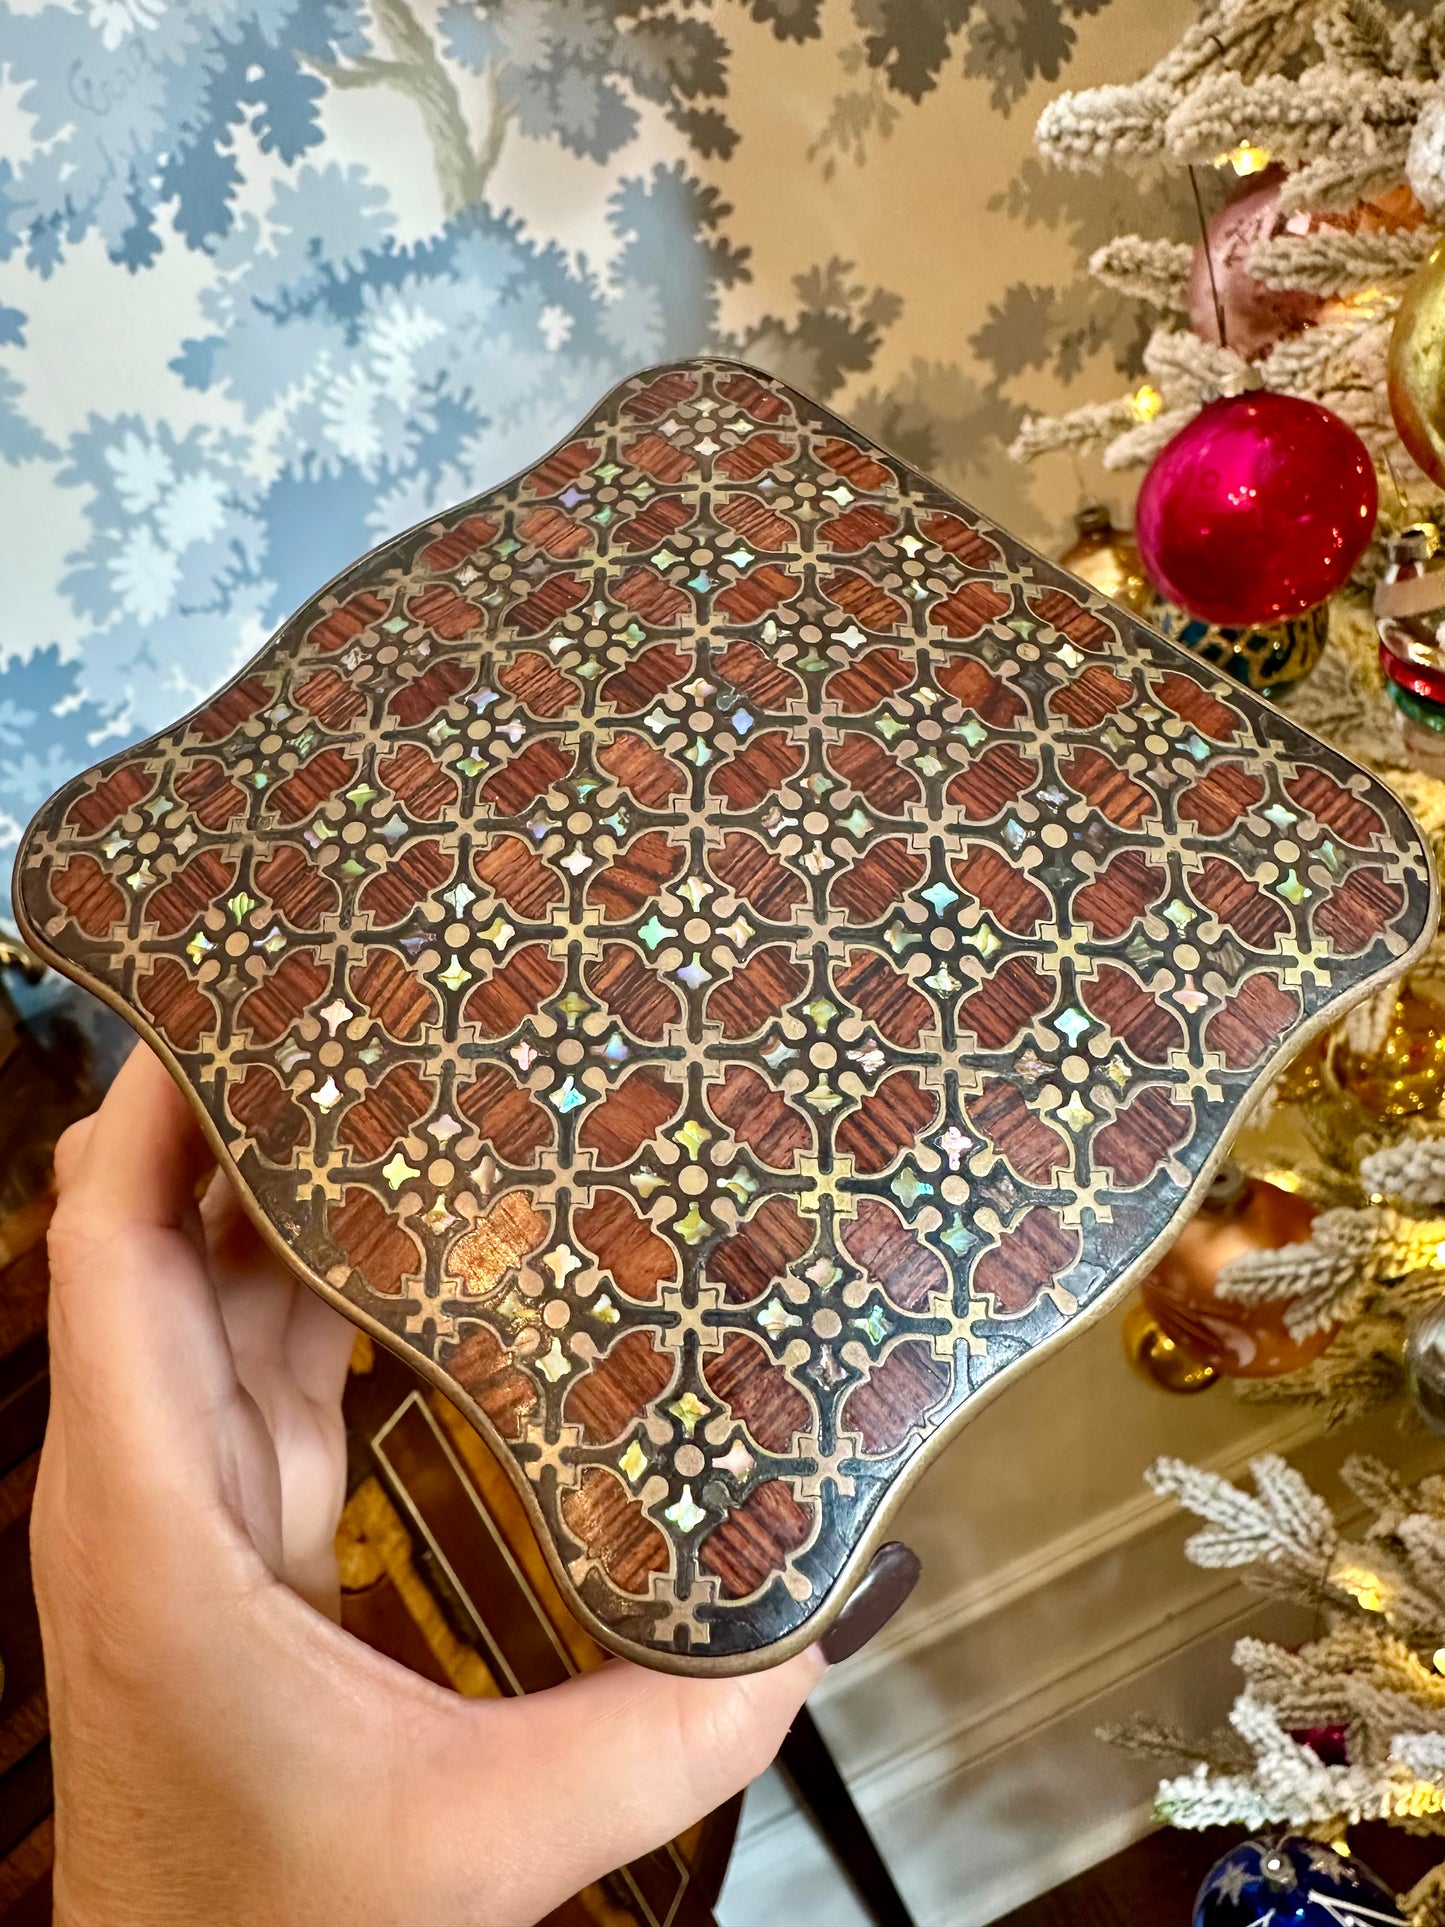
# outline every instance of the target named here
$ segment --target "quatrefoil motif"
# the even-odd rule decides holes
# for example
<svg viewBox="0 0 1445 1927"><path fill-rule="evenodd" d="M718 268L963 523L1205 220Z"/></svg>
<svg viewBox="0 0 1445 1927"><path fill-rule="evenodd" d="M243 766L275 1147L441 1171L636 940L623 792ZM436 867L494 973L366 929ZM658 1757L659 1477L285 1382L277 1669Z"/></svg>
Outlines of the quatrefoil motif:
<svg viewBox="0 0 1445 1927"><path fill-rule="evenodd" d="M1419 833L1390 792L1260 700L1220 679L781 382L731 363L699 360L634 377L528 473L374 551L297 613L251 665L192 717L65 785L23 840L15 899L36 951L125 1011L192 1094L260 1226L306 1280L453 1395L509 1468L574 1609L604 1643L653 1665L707 1673L766 1665L822 1631L848 1594L904 1485L978 1402L1138 1277L1197 1201L1249 1096L1300 1042L1421 951L1435 918L1435 884Z"/></svg>

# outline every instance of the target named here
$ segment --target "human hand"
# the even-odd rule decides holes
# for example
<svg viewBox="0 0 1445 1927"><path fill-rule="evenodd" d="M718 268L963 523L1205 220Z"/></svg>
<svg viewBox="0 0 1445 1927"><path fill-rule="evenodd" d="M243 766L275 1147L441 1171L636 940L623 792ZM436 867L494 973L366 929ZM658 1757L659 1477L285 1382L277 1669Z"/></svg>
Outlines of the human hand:
<svg viewBox="0 0 1445 1927"><path fill-rule="evenodd" d="M221 1176L193 1201L211 1160L193 1113L157 1059L142 1045L133 1052L97 1115L68 1130L57 1149L58 1203L50 1234L53 1398L31 1522L34 1572L46 1658L56 1790L55 1918L60 1927L349 1923L523 1927L601 1874L660 1845L743 1787L771 1758L824 1663L812 1650L766 1672L717 1681L679 1678L619 1662L527 1699L467 1701L420 1678L356 1641L335 1623L337 1576L333 1545L346 1479L341 1399L354 1330L268 1251Z"/></svg>

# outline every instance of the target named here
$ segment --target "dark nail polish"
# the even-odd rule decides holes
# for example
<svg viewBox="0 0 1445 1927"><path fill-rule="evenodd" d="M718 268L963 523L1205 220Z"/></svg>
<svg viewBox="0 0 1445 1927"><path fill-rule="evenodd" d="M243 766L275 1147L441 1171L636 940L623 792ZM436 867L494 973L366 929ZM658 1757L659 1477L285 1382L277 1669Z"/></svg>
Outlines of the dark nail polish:
<svg viewBox="0 0 1445 1927"><path fill-rule="evenodd" d="M874 1556L864 1576L819 1644L823 1656L829 1664L836 1664L854 1655L891 1619L913 1591L922 1570L917 1555L905 1544L895 1541L884 1544Z"/></svg>

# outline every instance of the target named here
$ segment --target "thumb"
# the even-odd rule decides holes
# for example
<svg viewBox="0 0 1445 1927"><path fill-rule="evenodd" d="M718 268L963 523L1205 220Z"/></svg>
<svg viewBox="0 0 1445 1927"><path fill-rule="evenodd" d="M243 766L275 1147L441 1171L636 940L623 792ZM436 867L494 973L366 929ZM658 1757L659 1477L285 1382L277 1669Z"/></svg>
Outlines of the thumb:
<svg viewBox="0 0 1445 1927"><path fill-rule="evenodd" d="M823 1675L826 1663L815 1647L770 1670L736 1677L702 1680L658 1673L619 1659L550 1690L507 1702L468 1702L461 1709L474 1728L462 1755L448 1747L446 1800L428 1803L434 1812L455 1814L459 1807L492 1815L486 1830L447 1828L436 1846L452 1863L451 1877L462 1889L502 1875L520 1918L534 1919L568 1894L663 1845L741 1790L771 1762L806 1696ZM559 1817L542 1854L537 1853L537 1814L542 1808Z"/></svg>

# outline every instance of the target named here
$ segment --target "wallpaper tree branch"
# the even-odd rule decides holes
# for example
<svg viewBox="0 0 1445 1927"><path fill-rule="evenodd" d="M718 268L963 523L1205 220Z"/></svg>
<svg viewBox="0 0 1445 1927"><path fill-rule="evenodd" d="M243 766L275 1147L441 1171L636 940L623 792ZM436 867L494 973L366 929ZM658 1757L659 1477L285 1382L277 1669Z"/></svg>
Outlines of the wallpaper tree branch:
<svg viewBox="0 0 1445 1927"><path fill-rule="evenodd" d="M898 451L1036 535L1073 503L1065 474L1042 516L1003 451L1042 382L1104 394L1139 366L1144 343L1130 303L1111 308L1083 274L1088 254L1122 228L1188 233L1179 181L1096 183L1045 171L1027 153L1037 102L1091 48L1100 73L1113 56L1105 41L1148 18L1141 0L885 1L452 0L88 0L79 5L0 3L0 524L13 599L0 647L0 864L32 809L66 776L206 695L334 570L386 535L503 477L533 456L624 372L671 355L716 348L757 361L849 411ZM889 260L894 231L947 217L951 255ZM1145 34L1162 45L1183 1Z"/></svg>

